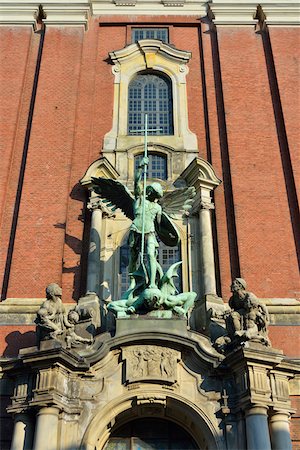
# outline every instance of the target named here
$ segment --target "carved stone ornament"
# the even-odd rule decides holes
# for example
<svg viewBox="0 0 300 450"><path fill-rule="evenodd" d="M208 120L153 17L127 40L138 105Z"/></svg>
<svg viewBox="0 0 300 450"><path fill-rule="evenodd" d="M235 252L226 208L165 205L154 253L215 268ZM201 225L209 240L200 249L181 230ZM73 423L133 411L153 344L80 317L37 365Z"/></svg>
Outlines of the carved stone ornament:
<svg viewBox="0 0 300 450"><path fill-rule="evenodd" d="M38 345L42 341L55 340L60 342L62 346L68 348L77 347L86 344L92 344L93 340L92 336L88 337L79 336L77 329L81 322L87 320L87 316L91 316L89 312L76 307L72 309L67 313L61 299L62 293L62 288L55 283L50 283L46 289L46 299L37 313L37 316L35 322L37 326L37 335Z"/></svg>
<svg viewBox="0 0 300 450"><path fill-rule="evenodd" d="M122 352L125 361L126 373L126 382L130 383L144 380L145 381L161 381L164 383L175 383L177 380L177 363L180 359L180 354L178 351L164 347L156 346L147 345L143 346L135 346L124 348Z"/></svg>
<svg viewBox="0 0 300 450"><path fill-rule="evenodd" d="M241 278L237 278L232 282L231 289L232 295L228 303L230 310L225 312L222 316L225 321L227 333L223 336L219 337L215 342L215 346L218 350L223 352L234 348L248 341L256 342L265 346L270 346L270 342L268 336L269 315L266 307L253 293L246 291L247 286L245 280Z"/></svg>

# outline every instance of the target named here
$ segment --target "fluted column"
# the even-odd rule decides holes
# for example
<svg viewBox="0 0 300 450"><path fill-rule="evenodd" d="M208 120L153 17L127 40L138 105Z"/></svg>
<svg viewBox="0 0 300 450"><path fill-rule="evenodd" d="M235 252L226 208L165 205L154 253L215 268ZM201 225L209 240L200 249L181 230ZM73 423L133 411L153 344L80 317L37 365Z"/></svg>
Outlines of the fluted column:
<svg viewBox="0 0 300 450"><path fill-rule="evenodd" d="M292 450L292 445L291 441L290 432L289 422L290 416L289 412L285 411L274 411L269 420L270 434L271 436L272 450Z"/></svg>
<svg viewBox="0 0 300 450"><path fill-rule="evenodd" d="M14 419L14 428L12 441L11 446L11 450L32 450L33 432L33 423L32 416L27 413L16 413Z"/></svg>
<svg viewBox="0 0 300 450"><path fill-rule="evenodd" d="M33 450L56 450L58 447L58 431L59 409L56 407L43 407L37 412L36 423L34 441Z"/></svg>
<svg viewBox="0 0 300 450"><path fill-rule="evenodd" d="M247 450L271 450L271 445L268 424L267 407L255 405L246 411L246 426L247 446Z"/></svg>
<svg viewBox="0 0 300 450"><path fill-rule="evenodd" d="M210 294L212 295L216 295L216 288L215 271L214 256L213 241L211 219L211 209L215 209L213 203L201 201L199 214L200 238L201 254L203 286L203 294L206 295Z"/></svg>
<svg viewBox="0 0 300 450"><path fill-rule="evenodd" d="M88 258L87 273L87 283L86 287L87 293L95 293L99 296L100 284L100 263L101 241L102 215L102 211L101 202L99 198L92 192L89 204L88 202L88 207L92 212L90 233L89 248Z"/></svg>

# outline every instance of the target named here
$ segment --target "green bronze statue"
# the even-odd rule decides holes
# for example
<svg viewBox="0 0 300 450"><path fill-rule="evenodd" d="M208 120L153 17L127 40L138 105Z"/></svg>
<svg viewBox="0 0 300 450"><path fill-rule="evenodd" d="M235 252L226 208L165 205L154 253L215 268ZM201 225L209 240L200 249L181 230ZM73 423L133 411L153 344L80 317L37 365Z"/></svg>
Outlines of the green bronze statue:
<svg viewBox="0 0 300 450"><path fill-rule="evenodd" d="M161 184L157 182L146 185L147 169L149 162L147 155L147 117L145 117L145 131L145 143L144 155L135 174L133 196L124 184L111 179L93 178L93 189L113 211L118 208L132 221L130 228L128 240L130 251L129 267L130 285L121 300L111 302L108 308L115 312L124 311L130 314L143 310L148 311L156 309L171 309L177 314L184 315L197 297L195 293L176 294L176 289L172 279L177 275L178 263L172 266L165 275L157 259L159 240L168 246L177 246L180 241L179 233L172 220L181 212L186 214L192 206L196 192L194 187L176 189L164 194Z"/></svg>
<svg viewBox="0 0 300 450"><path fill-rule="evenodd" d="M135 176L134 191L134 197L126 186L119 182L111 179L97 178L93 178L94 188L95 192L114 210L120 208L123 212L132 222L130 229L128 241L130 249L129 271L130 277L130 283L129 290L132 290L135 286L136 281L133 275L141 266L144 270L146 281L146 287L153 288L157 288L157 279L163 275L162 270L157 260L158 236L160 241L169 246L177 246L180 241L179 232L171 219L177 216L179 211L186 212L191 208L195 191L194 187L176 189L170 192L164 194L160 183L156 182L146 186L145 197L143 197L142 175L143 167L148 164L148 158L143 158ZM147 268L145 267L144 256L146 256L147 263Z"/></svg>
<svg viewBox="0 0 300 450"><path fill-rule="evenodd" d="M178 276L176 271L182 262L177 262L170 267L166 273L159 281L158 287L153 288L149 287L141 290L140 294L136 296L111 302L110 302L107 308L115 313L122 312L129 314L133 314L146 313L155 310L170 310L179 316L186 316L189 309L193 307L195 301L197 296L195 292L187 292L178 294L173 279Z"/></svg>

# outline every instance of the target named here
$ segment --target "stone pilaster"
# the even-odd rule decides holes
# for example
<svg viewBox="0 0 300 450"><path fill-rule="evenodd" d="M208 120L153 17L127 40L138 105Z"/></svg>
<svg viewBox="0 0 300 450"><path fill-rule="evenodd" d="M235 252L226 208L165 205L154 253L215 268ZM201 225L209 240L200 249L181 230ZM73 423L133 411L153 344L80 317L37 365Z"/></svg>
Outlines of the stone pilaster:
<svg viewBox="0 0 300 450"><path fill-rule="evenodd" d="M41 407L37 413L36 422L33 450L56 450L58 445L58 432L59 410L57 407Z"/></svg>
<svg viewBox="0 0 300 450"><path fill-rule="evenodd" d="M239 347L225 358L229 370L233 374L235 382L234 391L239 393L229 400L230 411L236 414L241 412L245 417L247 445L247 450L291 450L291 442L289 430L289 418L292 411L289 396L288 382L293 376L290 363L284 357L281 351L260 344L248 342L244 347Z"/></svg>
<svg viewBox="0 0 300 450"><path fill-rule="evenodd" d="M290 428L289 424L290 420L290 413L287 411L274 411L270 416L269 422L270 434L272 446L272 450L292 450L292 446L290 432Z"/></svg>
<svg viewBox="0 0 300 450"><path fill-rule="evenodd" d="M222 182L216 175L212 166L206 161L201 158L195 158L185 170L181 173L180 178L184 179L188 186L194 186L197 193L193 207L192 213L199 215L200 241L200 249L191 249L195 252L200 252L201 282L201 291L202 296L210 295L216 297L216 291L215 268L212 230L211 215L211 210L214 209L213 198L213 190Z"/></svg>
<svg viewBox="0 0 300 450"><path fill-rule="evenodd" d="M97 195L93 191L91 194L90 200L87 206L92 213L91 222L90 234L89 249L88 257L87 278L87 284L86 289L87 293L95 293L99 296L100 284L100 263L101 241L102 217L102 205L101 201Z"/></svg>
<svg viewBox="0 0 300 450"><path fill-rule="evenodd" d="M267 416L268 407L265 405L253 405L245 411L246 424L247 450L271 450L271 445L268 426L268 414Z"/></svg>
<svg viewBox="0 0 300 450"><path fill-rule="evenodd" d="M33 424L33 420L32 416L28 413L23 412L21 413L16 413L14 417L14 428L12 441L10 450L31 450L33 441L33 431L34 429Z"/></svg>
<svg viewBox="0 0 300 450"><path fill-rule="evenodd" d="M201 201L200 204L199 216L200 236L201 246L200 248L202 264L202 283L203 287L204 295L216 295L215 263L214 259L213 238L212 233L211 214L210 210L214 209L214 203L206 201Z"/></svg>

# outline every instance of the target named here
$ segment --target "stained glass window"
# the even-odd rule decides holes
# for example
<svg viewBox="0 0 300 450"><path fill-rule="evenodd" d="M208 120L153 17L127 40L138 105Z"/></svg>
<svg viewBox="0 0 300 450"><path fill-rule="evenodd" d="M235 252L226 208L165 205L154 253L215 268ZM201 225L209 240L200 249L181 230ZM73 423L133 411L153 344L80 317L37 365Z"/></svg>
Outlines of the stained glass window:
<svg viewBox="0 0 300 450"><path fill-rule="evenodd" d="M133 28L132 31L132 42L134 43L138 41L138 40L147 39L157 39L167 43L169 41L168 30L167 28Z"/></svg>
<svg viewBox="0 0 300 450"><path fill-rule="evenodd" d="M143 134L144 131L138 132L144 128L144 121L146 112L148 116L148 135L173 135L173 129L172 85L170 80L165 77L151 73L138 74L129 84L128 101L128 134ZM155 128L155 132L150 130Z"/></svg>

